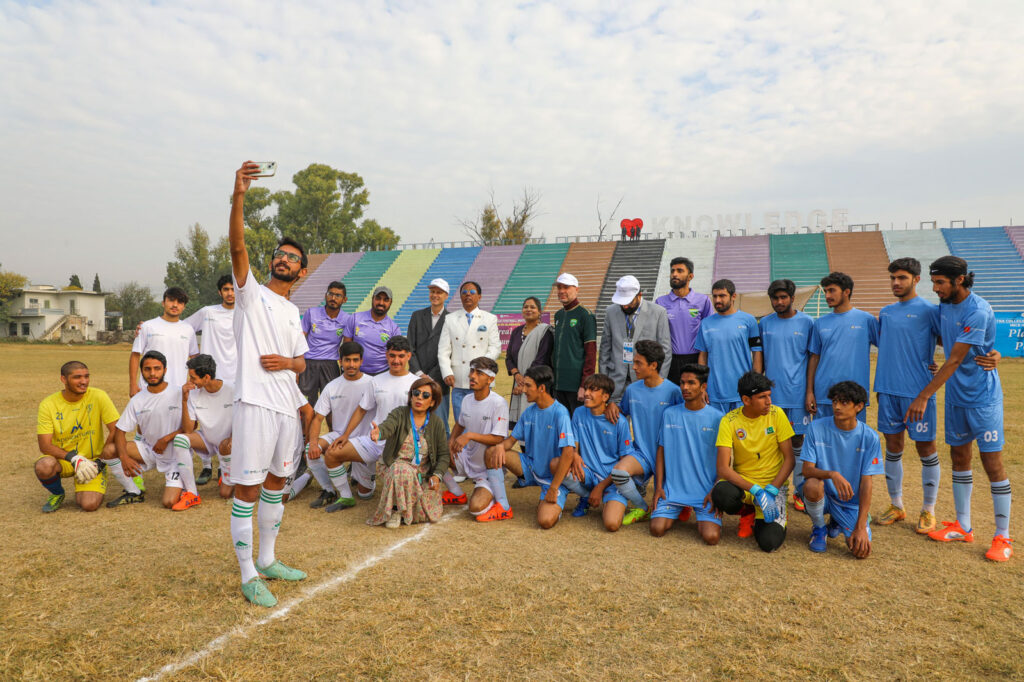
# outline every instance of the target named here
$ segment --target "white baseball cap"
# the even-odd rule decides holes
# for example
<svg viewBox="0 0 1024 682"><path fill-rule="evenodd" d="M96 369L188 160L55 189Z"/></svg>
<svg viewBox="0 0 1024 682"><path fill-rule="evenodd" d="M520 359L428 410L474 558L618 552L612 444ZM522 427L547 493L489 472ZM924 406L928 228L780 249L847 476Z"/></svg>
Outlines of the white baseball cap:
<svg viewBox="0 0 1024 682"><path fill-rule="evenodd" d="M449 285L445 279L438 278L433 280L429 283L428 287L435 287L442 290L447 294L450 293Z"/></svg>
<svg viewBox="0 0 1024 682"><path fill-rule="evenodd" d="M616 283L616 290L612 298L612 303L620 305L626 305L632 302L635 297L640 293L641 289L640 285L635 276L628 275L619 279Z"/></svg>
<svg viewBox="0 0 1024 682"><path fill-rule="evenodd" d="M571 286L578 287L579 283L576 277L569 273L561 273L556 280L556 284L562 284L567 286Z"/></svg>

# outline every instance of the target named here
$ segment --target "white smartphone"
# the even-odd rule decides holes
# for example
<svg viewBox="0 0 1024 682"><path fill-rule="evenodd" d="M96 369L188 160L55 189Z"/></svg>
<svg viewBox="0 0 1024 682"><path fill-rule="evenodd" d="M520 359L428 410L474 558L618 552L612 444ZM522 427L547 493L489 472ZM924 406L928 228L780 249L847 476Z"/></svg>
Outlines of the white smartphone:
<svg viewBox="0 0 1024 682"><path fill-rule="evenodd" d="M253 177L270 177L276 175L276 162L256 162L259 168Z"/></svg>

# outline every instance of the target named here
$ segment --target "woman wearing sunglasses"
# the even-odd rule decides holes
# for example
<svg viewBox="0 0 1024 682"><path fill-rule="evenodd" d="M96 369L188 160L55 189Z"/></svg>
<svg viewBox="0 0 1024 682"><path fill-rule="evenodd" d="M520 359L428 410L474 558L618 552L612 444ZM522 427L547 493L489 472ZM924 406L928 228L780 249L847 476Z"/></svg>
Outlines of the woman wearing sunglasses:
<svg viewBox="0 0 1024 682"><path fill-rule="evenodd" d="M423 377L414 382L410 389L408 405L395 408L380 425L373 424L370 437L375 441L386 441L380 461L384 470L380 478L381 488L380 501L375 513L368 522L371 526L384 524L387 528L398 528L403 521L407 524L437 521L441 516L443 507L440 489L441 478L448 468L450 458L445 427L440 419L431 419L431 414L442 399L440 386L431 377Z"/></svg>

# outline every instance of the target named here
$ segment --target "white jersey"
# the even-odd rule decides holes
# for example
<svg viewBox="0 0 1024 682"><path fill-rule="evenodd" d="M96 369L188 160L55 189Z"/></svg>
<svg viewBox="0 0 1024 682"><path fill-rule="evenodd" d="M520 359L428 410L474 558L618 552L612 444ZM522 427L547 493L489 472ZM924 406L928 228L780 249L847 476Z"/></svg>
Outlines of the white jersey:
<svg viewBox="0 0 1024 682"><path fill-rule="evenodd" d="M233 326L234 311L219 304L204 307L184 320L197 333L201 334L201 352L210 355L216 363L216 378L235 385L237 351Z"/></svg>
<svg viewBox="0 0 1024 682"><path fill-rule="evenodd" d="M380 425L395 408L408 404L410 387L420 378L411 372L401 376L395 376L387 372L376 376L371 379L372 390L367 392L359 404L367 413L374 413L373 421Z"/></svg>
<svg viewBox="0 0 1024 682"><path fill-rule="evenodd" d="M466 395L462 402L460 415L458 423L464 427L465 431L488 435L500 436L504 438L508 436L508 426L509 406L503 397L491 390L485 399L477 401L474 394ZM478 460L482 462L484 452L486 448L484 444L474 441L470 441L461 453L462 457Z"/></svg>
<svg viewBox="0 0 1024 682"><path fill-rule="evenodd" d="M181 385L168 385L160 393L153 393L147 388L142 390L130 399L116 424L116 428L126 433L137 430L146 444L152 447L163 437L181 428ZM169 446L164 455L170 451Z"/></svg>
<svg viewBox="0 0 1024 682"><path fill-rule="evenodd" d="M187 369L186 364L189 358L199 352L195 332L192 326L184 321L169 322L160 317L143 322L132 346L132 352L142 355L151 350L160 351L166 358L167 362L165 380L171 385L181 386L187 381ZM145 389L147 385L139 367L138 386Z"/></svg>
<svg viewBox="0 0 1024 682"><path fill-rule="evenodd" d="M215 393L211 393L201 388L196 388L189 393L187 405L189 419L199 423L199 431L205 440L216 448L223 440L231 436L232 432L233 401L234 387L225 381L220 390Z"/></svg>
<svg viewBox="0 0 1024 682"><path fill-rule="evenodd" d="M317 414L323 416L332 415L332 422L334 429L340 433L344 431L351 417L362 401L365 395L372 392L372 377L364 373L359 379L353 381L341 376L328 383L321 392L314 408ZM374 415L368 411L364 417L350 435L350 438L369 435Z"/></svg>
<svg viewBox="0 0 1024 682"><path fill-rule="evenodd" d="M235 281L236 297L236 308L233 320L237 351L235 400L294 416L298 408L307 401L298 388L293 370L266 371L259 362L262 355L279 355L290 358L302 356L309 350L302 331L299 313L295 305L257 282L250 268L244 286Z"/></svg>

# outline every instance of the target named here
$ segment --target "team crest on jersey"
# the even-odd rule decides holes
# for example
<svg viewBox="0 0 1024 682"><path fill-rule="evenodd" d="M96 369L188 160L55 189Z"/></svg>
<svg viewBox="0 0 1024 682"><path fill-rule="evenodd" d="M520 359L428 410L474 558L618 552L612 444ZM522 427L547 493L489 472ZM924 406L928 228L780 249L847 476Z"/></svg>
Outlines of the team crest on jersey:
<svg viewBox="0 0 1024 682"><path fill-rule="evenodd" d="M691 317L698 317L700 313L699 309L693 308L689 308L689 313Z"/></svg>
<svg viewBox="0 0 1024 682"><path fill-rule="evenodd" d="M775 433L775 430L773 426L769 426L766 430L766 434L770 435Z"/></svg>
<svg viewBox="0 0 1024 682"><path fill-rule="evenodd" d="M380 340L384 343L385 343L389 340L390 336L389 334L385 333L381 333L380 336Z"/></svg>
<svg viewBox="0 0 1024 682"><path fill-rule="evenodd" d="M343 329L339 327L340 328L336 329L336 335L339 337L343 337Z"/></svg>
<svg viewBox="0 0 1024 682"><path fill-rule="evenodd" d="M315 322L311 324L311 331L315 334L318 330L317 322L316 324Z"/></svg>
<svg viewBox="0 0 1024 682"><path fill-rule="evenodd" d="M743 428L738 428L736 431L737 438L742 441L743 440L745 440L747 434Z"/></svg>
<svg viewBox="0 0 1024 682"><path fill-rule="evenodd" d="M574 318L569 321L569 326L572 327L573 327L577 326L578 320Z"/></svg>

